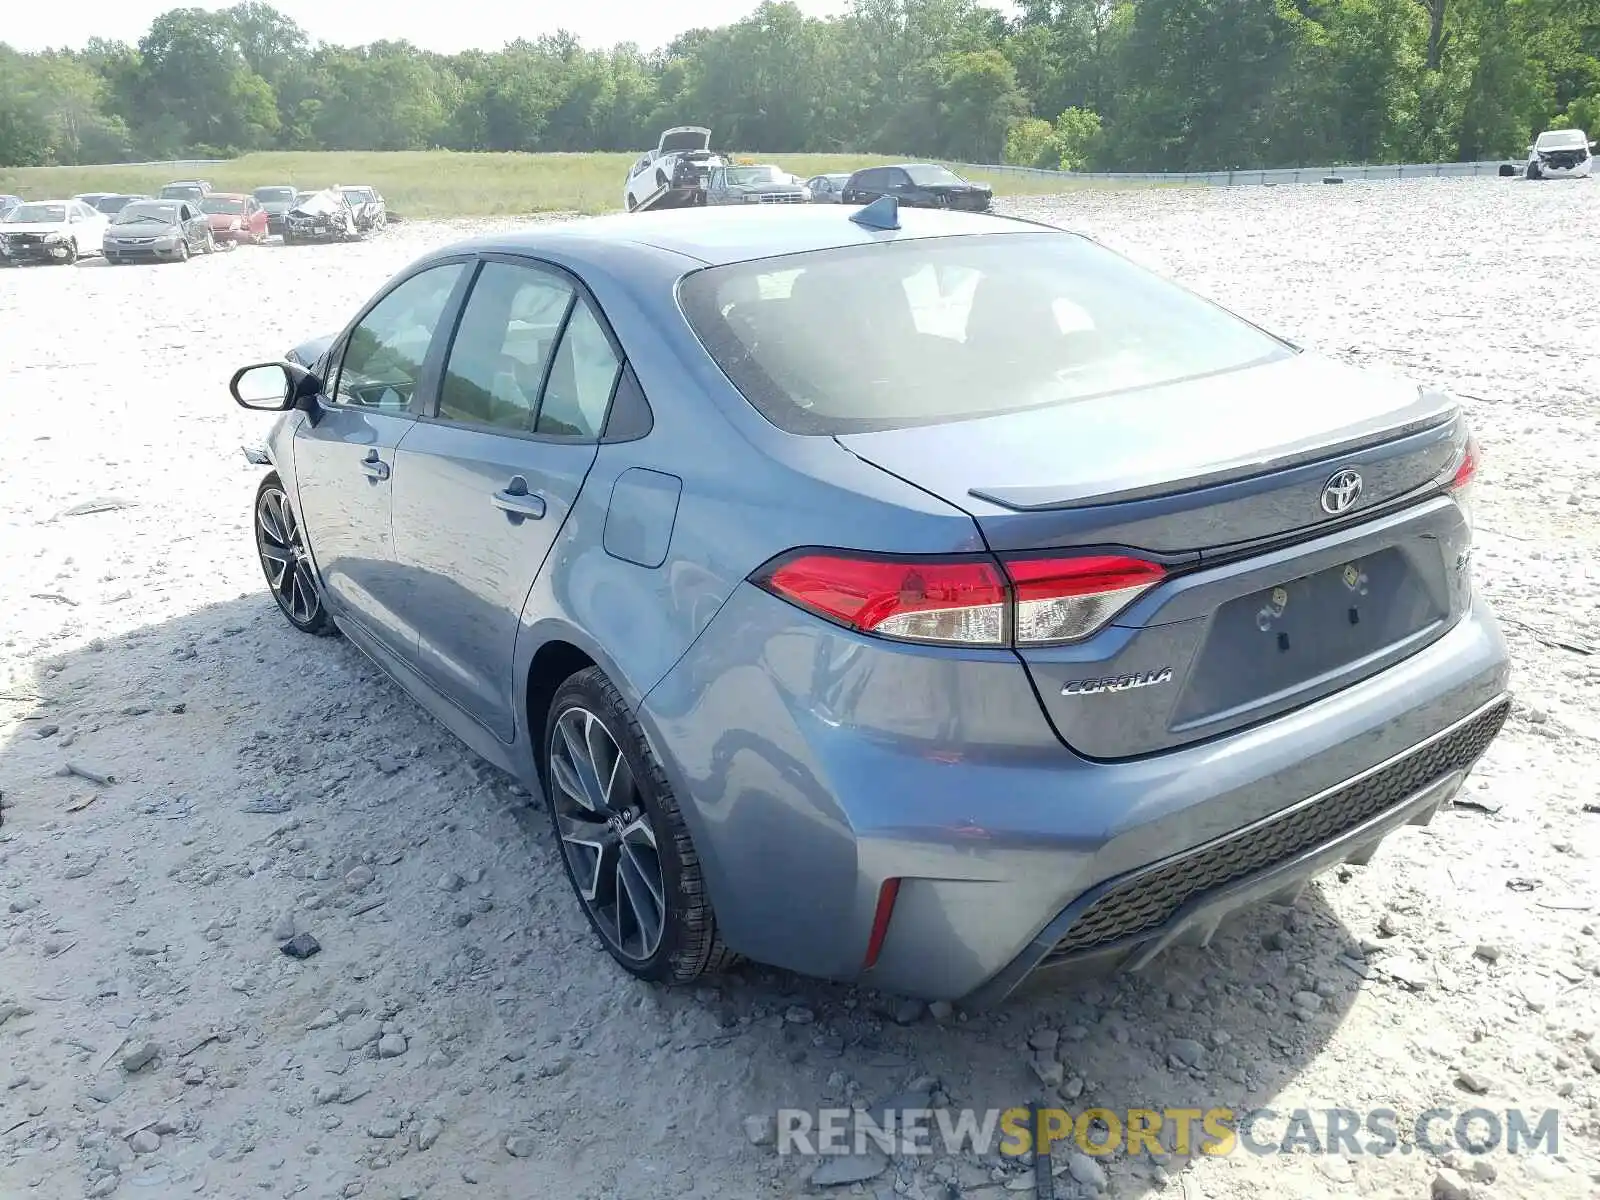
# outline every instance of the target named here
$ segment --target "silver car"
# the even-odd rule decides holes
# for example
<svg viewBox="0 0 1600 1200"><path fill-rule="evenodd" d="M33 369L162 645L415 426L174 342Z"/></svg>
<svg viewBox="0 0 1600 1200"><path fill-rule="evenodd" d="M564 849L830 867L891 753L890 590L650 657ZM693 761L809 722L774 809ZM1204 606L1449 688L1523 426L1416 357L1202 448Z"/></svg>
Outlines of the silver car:
<svg viewBox="0 0 1600 1200"><path fill-rule="evenodd" d="M1455 792L1507 718L1508 656L1494 617L1472 584L1470 488L1478 453L1456 400L1300 350L1078 235L992 215L905 208L886 197L860 209L803 205L649 212L531 227L436 249L405 268L341 329L286 360L242 368L231 387L239 404L276 412L253 530L270 593L299 630L344 633L466 743L542 796L576 900L614 961L645 980L686 982L736 957L932 999L995 1000L1032 977L1143 961L1340 862L1364 863L1396 829L1427 821Z"/></svg>
<svg viewBox="0 0 1600 1200"><path fill-rule="evenodd" d="M851 172L841 172L816 175L805 181L813 203L841 203L844 186L851 177Z"/></svg>
<svg viewBox="0 0 1600 1200"><path fill-rule="evenodd" d="M774 164L716 166L710 172L706 189L706 205L795 203L804 203L810 200L809 190L793 176Z"/></svg>

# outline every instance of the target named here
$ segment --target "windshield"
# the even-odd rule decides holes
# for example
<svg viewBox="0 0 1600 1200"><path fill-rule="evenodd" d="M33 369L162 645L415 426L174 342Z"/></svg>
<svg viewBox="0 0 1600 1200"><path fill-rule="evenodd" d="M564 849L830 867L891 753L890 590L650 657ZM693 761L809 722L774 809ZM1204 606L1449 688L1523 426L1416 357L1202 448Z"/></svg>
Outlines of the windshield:
<svg viewBox="0 0 1600 1200"><path fill-rule="evenodd" d="M359 205L365 203L368 199L364 189L358 188L346 188L341 190L344 197L353 205Z"/></svg>
<svg viewBox="0 0 1600 1200"><path fill-rule="evenodd" d="M134 197L115 195L102 198L93 205L101 214L113 215L119 212L127 205L133 201Z"/></svg>
<svg viewBox="0 0 1600 1200"><path fill-rule="evenodd" d="M918 186L940 186L961 185L967 182L945 167L929 164L909 165L904 168L912 183Z"/></svg>
<svg viewBox="0 0 1600 1200"><path fill-rule="evenodd" d="M727 181L733 185L751 185L786 182L788 177L774 166L750 166L727 168Z"/></svg>
<svg viewBox="0 0 1600 1200"><path fill-rule="evenodd" d="M175 204L162 204L151 202L134 202L123 208L117 215L112 224L120 225L144 221L153 221L168 224L176 224L178 220L178 210Z"/></svg>
<svg viewBox="0 0 1600 1200"><path fill-rule="evenodd" d="M211 215L242 215L245 210L245 203L242 199L230 198L207 197L202 200L200 205L202 212Z"/></svg>
<svg viewBox="0 0 1600 1200"><path fill-rule="evenodd" d="M1043 233L908 240L783 256L705 269L685 277L679 288L684 312L702 343L739 390L767 418L787 432L826 435L890 429L996 415L1161 385L1253 364L1292 353L1284 344L1225 311L1081 237Z"/></svg>
<svg viewBox="0 0 1600 1200"><path fill-rule="evenodd" d="M296 189L289 187L264 187L255 189L253 196L258 202L267 203L281 203L294 201L297 195Z"/></svg>
<svg viewBox="0 0 1600 1200"><path fill-rule="evenodd" d="M1535 148L1542 151L1586 148L1587 140L1583 131L1572 129L1566 130L1546 131L1538 137Z"/></svg>
<svg viewBox="0 0 1600 1200"><path fill-rule="evenodd" d="M202 190L194 186L169 186L162 189L160 194L161 198L182 199L199 199L203 194Z"/></svg>
<svg viewBox="0 0 1600 1200"><path fill-rule="evenodd" d="M61 223L66 221L66 205L57 204L33 203L19 205L6 215L5 221L15 223Z"/></svg>

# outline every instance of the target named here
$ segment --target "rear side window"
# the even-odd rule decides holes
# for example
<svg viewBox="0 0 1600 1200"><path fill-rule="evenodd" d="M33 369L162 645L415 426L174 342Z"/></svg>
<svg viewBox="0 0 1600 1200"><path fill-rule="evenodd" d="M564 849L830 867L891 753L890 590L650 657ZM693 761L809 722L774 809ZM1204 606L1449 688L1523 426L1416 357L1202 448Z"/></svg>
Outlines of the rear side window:
<svg viewBox="0 0 1600 1200"><path fill-rule="evenodd" d="M589 303L579 298L555 354L535 428L542 434L598 439L601 434L622 363Z"/></svg>
<svg viewBox="0 0 1600 1200"><path fill-rule="evenodd" d="M1083 238L1060 232L910 239L770 258L703 269L683 278L679 300L692 329L738 390L771 422L790 433L826 435L884 430L991 416L1146 388L1242 367L1293 353L1289 347L1224 310Z"/></svg>
<svg viewBox="0 0 1600 1200"><path fill-rule="evenodd" d="M567 282L551 272L494 261L485 263L473 286L453 342L440 391L439 418L524 433L532 431L548 360L574 292Z"/></svg>

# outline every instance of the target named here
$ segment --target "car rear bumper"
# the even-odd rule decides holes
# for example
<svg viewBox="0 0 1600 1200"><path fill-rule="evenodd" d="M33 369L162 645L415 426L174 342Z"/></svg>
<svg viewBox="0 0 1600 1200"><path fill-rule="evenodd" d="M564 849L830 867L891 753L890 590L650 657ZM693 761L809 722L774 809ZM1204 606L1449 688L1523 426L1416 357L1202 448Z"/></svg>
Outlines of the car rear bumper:
<svg viewBox="0 0 1600 1200"><path fill-rule="evenodd" d="M1445 636L1386 671L1309 705L1236 733L1143 758L1096 764L1073 754L1054 736L1019 664L1005 655L890 645L834 629L747 585L736 592L687 655L647 697L639 712L690 824L724 937L731 947L761 962L922 997L993 1003L1039 971L1088 973L1146 959L1175 940L1203 939L1237 907L1298 890L1312 875L1339 861L1365 861L1382 836L1431 814L1458 785L1505 720L1508 658L1497 624L1481 601ZM875 914L887 880L900 881L877 961L865 969Z"/></svg>

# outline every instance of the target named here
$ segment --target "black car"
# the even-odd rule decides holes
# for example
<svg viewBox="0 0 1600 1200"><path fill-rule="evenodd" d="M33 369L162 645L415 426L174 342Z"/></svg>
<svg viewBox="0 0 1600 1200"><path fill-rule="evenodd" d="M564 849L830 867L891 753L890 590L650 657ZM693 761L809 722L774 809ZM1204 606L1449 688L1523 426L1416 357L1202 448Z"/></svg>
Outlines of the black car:
<svg viewBox="0 0 1600 1200"><path fill-rule="evenodd" d="M948 208L986 212L992 203L992 189L989 185L965 180L947 168L936 164L901 164L861 169L852 174L843 187L841 202L848 204L866 204L884 195L893 195L900 203L915 207Z"/></svg>
<svg viewBox="0 0 1600 1200"><path fill-rule="evenodd" d="M186 261L195 253L212 253L216 248L206 216L195 206L184 200L153 199L134 201L123 208L112 220L104 235L103 252L109 264L141 261Z"/></svg>
<svg viewBox="0 0 1600 1200"><path fill-rule="evenodd" d="M268 235L283 235L287 226L287 214L297 203L301 197L297 188L289 185L270 185L255 188L252 196L268 214Z"/></svg>

